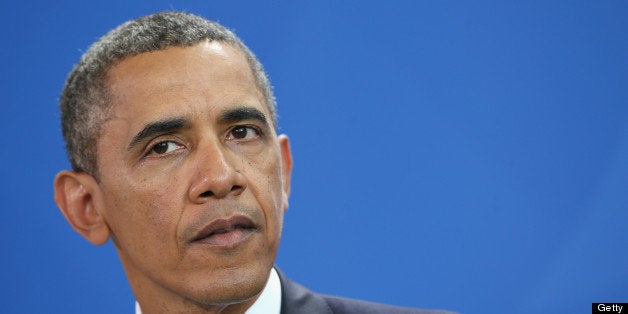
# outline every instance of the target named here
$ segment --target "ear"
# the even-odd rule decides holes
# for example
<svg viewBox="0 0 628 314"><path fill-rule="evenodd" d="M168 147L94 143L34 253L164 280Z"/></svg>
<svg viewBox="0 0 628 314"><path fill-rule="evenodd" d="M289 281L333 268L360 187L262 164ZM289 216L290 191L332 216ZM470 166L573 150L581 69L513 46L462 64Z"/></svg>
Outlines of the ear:
<svg viewBox="0 0 628 314"><path fill-rule="evenodd" d="M98 203L100 188L96 180L90 174L70 171L65 170L57 174L54 183L54 188L55 202L67 220L74 229L92 244L99 245L105 244L108 240L110 236L110 230L98 207Z"/></svg>
<svg viewBox="0 0 628 314"><path fill-rule="evenodd" d="M288 200L290 193L290 186L293 163L291 151L288 137L283 134L278 136L281 158L281 165L283 185L283 208L285 212L288 208Z"/></svg>

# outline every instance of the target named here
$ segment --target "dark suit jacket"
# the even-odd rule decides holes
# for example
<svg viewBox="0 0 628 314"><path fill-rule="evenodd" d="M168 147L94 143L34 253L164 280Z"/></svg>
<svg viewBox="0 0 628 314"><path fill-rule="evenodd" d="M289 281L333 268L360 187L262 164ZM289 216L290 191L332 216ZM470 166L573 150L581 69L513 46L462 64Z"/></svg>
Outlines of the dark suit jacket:
<svg viewBox="0 0 628 314"><path fill-rule="evenodd" d="M337 297L318 294L313 292L302 286L288 279L281 271L277 269L278 274L281 282L282 293L281 314L307 314L311 313L332 314L374 314L379 313L384 314L453 314L453 312L438 310L426 310L398 307L363 301Z"/></svg>

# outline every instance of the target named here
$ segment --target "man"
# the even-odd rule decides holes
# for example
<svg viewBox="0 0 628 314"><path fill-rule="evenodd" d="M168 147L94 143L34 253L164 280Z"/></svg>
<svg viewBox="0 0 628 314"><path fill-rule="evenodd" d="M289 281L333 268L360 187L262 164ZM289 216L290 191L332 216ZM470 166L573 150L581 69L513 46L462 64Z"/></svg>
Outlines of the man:
<svg viewBox="0 0 628 314"><path fill-rule="evenodd" d="M276 133L277 122L274 97L262 66L246 46L232 33L220 25L191 14L166 11L125 23L104 36L89 49L70 73L60 99L63 132L73 171L61 171L55 179L55 200L72 227L93 244L100 245L112 239L138 303L136 308L143 313L313 313L418 312L413 310L318 295L290 281L273 267L281 236L284 211L288 208L292 160L288 138Z"/></svg>

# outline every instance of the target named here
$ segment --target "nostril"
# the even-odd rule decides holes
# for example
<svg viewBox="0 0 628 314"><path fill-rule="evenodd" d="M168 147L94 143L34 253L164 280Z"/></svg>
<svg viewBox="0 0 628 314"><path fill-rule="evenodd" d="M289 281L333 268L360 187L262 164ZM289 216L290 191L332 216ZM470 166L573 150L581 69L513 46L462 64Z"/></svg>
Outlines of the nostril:
<svg viewBox="0 0 628 314"><path fill-rule="evenodd" d="M210 197L214 195L215 194L211 191L206 191L202 193L198 196L203 197Z"/></svg>
<svg viewBox="0 0 628 314"><path fill-rule="evenodd" d="M236 185L234 185L231 189L231 191L241 190L242 188L242 186Z"/></svg>

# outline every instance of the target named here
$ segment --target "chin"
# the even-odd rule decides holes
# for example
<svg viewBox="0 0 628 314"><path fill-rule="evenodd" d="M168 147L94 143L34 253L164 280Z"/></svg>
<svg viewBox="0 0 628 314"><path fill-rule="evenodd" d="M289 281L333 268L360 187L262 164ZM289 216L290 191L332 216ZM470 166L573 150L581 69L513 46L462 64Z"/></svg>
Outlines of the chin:
<svg viewBox="0 0 628 314"><path fill-rule="evenodd" d="M273 266L267 267L259 264L252 267L232 268L224 269L217 272L213 278L197 278L202 281L196 284L200 289L196 299L201 303L207 305L218 305L216 304L226 305L245 302L254 299L261 293L265 286L268 279L270 268ZM212 283L207 285L208 281Z"/></svg>

